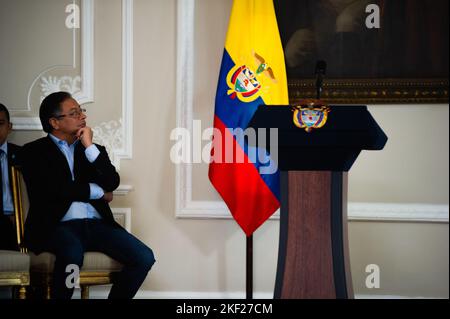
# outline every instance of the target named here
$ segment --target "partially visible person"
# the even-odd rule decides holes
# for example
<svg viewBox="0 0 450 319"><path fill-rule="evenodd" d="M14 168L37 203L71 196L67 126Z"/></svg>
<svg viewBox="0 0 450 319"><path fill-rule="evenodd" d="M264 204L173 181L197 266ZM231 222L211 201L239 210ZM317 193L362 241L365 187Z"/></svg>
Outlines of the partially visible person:
<svg viewBox="0 0 450 319"><path fill-rule="evenodd" d="M109 294L110 299L126 299L133 298L146 277L155 260L151 249L116 223L109 205L113 198L113 191L119 186L120 178L110 160L104 147L93 143L93 131L87 124L85 111L68 92L57 92L49 95L42 101L39 112L42 128L48 135L23 146L23 173L27 187L30 203L29 211L25 226L25 243L30 250L37 254L47 251L56 255L51 292L52 299L71 299L74 289L66 286L66 266L76 264L81 270L85 251L95 251L104 253L122 264L124 269L113 280L113 285Z"/></svg>
<svg viewBox="0 0 450 319"><path fill-rule="evenodd" d="M7 250L18 250L15 222L12 192L10 180L11 180L11 166L17 164L21 147L12 143L7 143L8 135L11 133L13 125L10 121L10 115L6 106L0 103L0 188L2 192L2 197L0 201L0 249Z"/></svg>

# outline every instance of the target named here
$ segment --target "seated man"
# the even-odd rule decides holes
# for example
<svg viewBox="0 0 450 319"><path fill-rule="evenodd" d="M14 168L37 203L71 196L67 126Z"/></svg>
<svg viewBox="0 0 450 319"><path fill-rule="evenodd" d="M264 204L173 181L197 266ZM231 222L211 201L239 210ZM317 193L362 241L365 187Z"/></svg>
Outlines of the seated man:
<svg viewBox="0 0 450 319"><path fill-rule="evenodd" d="M92 142L93 134L92 129L86 125L86 111L66 92L58 92L49 95L41 103L39 114L43 129L49 135L23 146L23 172L28 191L30 206L25 226L25 243L30 250L38 254L43 251L51 252L56 255L52 288L52 298L72 298L73 288L66 287L66 267L71 264L82 268L84 252L89 251L102 252L123 264L124 268L114 281L108 298L133 298L155 261L152 250L115 222L108 203L113 199L112 193L119 185L119 176L109 159L105 148Z"/></svg>
<svg viewBox="0 0 450 319"><path fill-rule="evenodd" d="M4 105L0 103L0 188L2 192L2 197L0 201L0 249L7 250L18 250L15 226L13 200L10 179L10 170L11 166L17 163L20 147L14 144L7 142L7 138L12 129L12 124L10 121L10 115L8 109Z"/></svg>

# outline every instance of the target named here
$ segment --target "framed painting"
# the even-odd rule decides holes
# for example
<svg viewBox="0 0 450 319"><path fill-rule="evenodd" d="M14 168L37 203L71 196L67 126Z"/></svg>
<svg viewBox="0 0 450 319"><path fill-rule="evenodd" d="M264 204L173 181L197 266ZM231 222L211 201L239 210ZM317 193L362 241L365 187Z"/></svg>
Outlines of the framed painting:
<svg viewBox="0 0 450 319"><path fill-rule="evenodd" d="M300 99L316 97L315 80L315 66L317 60L324 60L327 66L323 88L322 99L329 103L338 104L374 104L391 103L395 104L418 103L448 103L449 39L448 18L449 0L424 1L420 0L274 0L287 69L290 100L292 104Z"/></svg>

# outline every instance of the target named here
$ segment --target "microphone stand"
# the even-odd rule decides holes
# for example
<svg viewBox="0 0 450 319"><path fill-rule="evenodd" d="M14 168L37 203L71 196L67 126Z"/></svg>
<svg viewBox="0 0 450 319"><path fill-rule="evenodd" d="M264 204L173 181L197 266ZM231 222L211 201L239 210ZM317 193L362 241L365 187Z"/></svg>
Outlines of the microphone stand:
<svg viewBox="0 0 450 319"><path fill-rule="evenodd" d="M326 71L326 62L322 60L318 61L317 61L315 70L316 76L316 99L319 100L320 100L321 94L323 90L323 76L325 75Z"/></svg>

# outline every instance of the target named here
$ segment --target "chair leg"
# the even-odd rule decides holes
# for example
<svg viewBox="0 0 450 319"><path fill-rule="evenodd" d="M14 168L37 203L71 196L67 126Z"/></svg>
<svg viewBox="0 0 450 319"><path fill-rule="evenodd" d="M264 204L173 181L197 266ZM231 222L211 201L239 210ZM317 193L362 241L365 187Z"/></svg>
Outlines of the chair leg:
<svg viewBox="0 0 450 319"><path fill-rule="evenodd" d="M80 286L81 290L81 299L89 299L89 286L85 285L82 285Z"/></svg>
<svg viewBox="0 0 450 319"><path fill-rule="evenodd" d="M26 299L26 287L24 286L20 286L18 296L19 299Z"/></svg>
<svg viewBox="0 0 450 319"><path fill-rule="evenodd" d="M45 299L51 299L51 288L49 284L47 284L44 286L45 292L44 290L45 295Z"/></svg>

